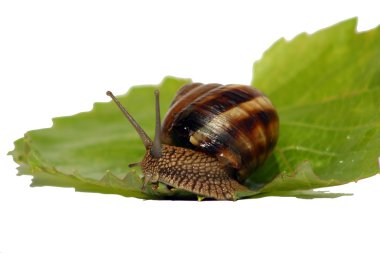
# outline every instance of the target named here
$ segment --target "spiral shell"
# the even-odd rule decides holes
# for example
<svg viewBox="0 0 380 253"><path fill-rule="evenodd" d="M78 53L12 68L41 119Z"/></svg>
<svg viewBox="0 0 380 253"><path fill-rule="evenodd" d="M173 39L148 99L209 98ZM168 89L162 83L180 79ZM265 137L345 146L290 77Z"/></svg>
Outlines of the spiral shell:
<svg viewBox="0 0 380 253"><path fill-rule="evenodd" d="M236 175L241 181L246 178L261 164L265 161L272 151L278 139L279 123L277 112L267 97L257 89L244 85L229 85L192 83L182 87L177 93L170 107L162 125L162 141L166 144L188 148L204 152L218 157L237 171Z"/></svg>

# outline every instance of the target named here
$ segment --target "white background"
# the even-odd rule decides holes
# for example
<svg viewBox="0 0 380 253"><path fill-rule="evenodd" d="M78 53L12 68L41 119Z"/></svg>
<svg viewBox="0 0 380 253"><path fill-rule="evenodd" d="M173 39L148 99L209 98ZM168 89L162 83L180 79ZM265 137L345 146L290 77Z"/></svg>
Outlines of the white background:
<svg viewBox="0 0 380 253"><path fill-rule="evenodd" d="M146 201L114 195L78 193L72 189L48 187L30 188L30 177L16 177L16 165L6 153L13 148L13 141L29 130L51 126L51 117L67 115L90 109L94 101L108 101L104 91L111 89L117 94L125 93L130 85L160 82L165 75L191 77L196 82L247 83L251 81L252 65L272 43L281 37L290 39L302 31L312 32L348 18L359 16L359 31L373 28L380 23L379 9L370 1L322 3L318 1L257 2L251 1L134 1L66 1L0 1L0 108L1 112L0 139L0 253L29 252L209 252L379 252L380 176L332 189L336 192L351 192L354 196L335 199L304 200L292 198L267 198L234 202L194 202Z"/></svg>

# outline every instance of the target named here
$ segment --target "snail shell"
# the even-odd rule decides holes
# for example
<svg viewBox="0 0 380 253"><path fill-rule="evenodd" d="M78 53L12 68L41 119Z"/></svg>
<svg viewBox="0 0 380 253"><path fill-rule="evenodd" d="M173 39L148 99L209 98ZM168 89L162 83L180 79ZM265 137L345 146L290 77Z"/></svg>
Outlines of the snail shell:
<svg viewBox="0 0 380 253"><path fill-rule="evenodd" d="M163 122L161 138L163 143L170 145L193 149L215 156L224 161L231 167L235 169L237 178L242 181L248 177L271 153L277 141L279 132L279 119L275 109L267 97L257 89L244 85L229 85L192 83L182 87L177 93Z"/></svg>

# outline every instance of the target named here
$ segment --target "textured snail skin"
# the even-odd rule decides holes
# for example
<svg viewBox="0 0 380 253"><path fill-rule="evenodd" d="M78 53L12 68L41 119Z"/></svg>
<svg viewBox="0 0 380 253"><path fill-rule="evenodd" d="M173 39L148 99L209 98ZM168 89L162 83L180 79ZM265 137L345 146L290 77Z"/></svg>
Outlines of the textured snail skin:
<svg viewBox="0 0 380 253"><path fill-rule="evenodd" d="M152 156L148 150L141 164L144 175L145 184L150 182L151 183L161 182L176 188L183 189L193 193L221 200L236 200L236 192L249 190L240 184L233 178L231 169L225 166L214 156L210 156L204 153L184 148L171 146L163 144L162 147L162 157L157 159Z"/></svg>
<svg viewBox="0 0 380 253"><path fill-rule="evenodd" d="M231 85L209 84L193 83L184 86L178 91L164 120L162 127L162 140L165 144L192 149L206 153L211 156L216 156L219 160L223 159L229 167L235 169L234 177L242 181L246 178L260 165L264 162L271 153L277 141L279 128L279 119L275 109L267 97L260 91L252 87L244 85Z"/></svg>

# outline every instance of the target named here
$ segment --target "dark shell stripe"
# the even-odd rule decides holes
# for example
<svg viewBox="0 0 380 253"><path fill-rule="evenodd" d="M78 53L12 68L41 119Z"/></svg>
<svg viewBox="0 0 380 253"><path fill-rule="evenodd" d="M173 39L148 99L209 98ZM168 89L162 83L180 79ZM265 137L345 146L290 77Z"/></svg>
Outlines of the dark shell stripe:
<svg viewBox="0 0 380 253"><path fill-rule="evenodd" d="M185 108L195 100L202 94L204 94L211 90L221 86L221 84L214 84L202 85L198 83L193 84L188 84L184 86L177 92L176 96L173 101L171 106L168 111L165 117L164 121L162 125L163 132L162 133L162 140L163 142L171 145L176 144L173 140L171 134L173 126L173 122L177 122L178 115L179 115L183 112ZM182 140L178 141L181 142Z"/></svg>
<svg viewBox="0 0 380 253"><path fill-rule="evenodd" d="M255 101L261 98L256 98L244 103L244 106L237 106L219 115L192 135L190 141L196 146L201 146L201 149L208 153L217 154L223 153L224 149L240 154L241 163L249 167L254 167L262 163L267 157L271 151L271 148L268 148L268 143L274 138L268 122L263 122L262 117L270 121L277 121L277 116L270 102L264 106L261 106ZM248 170L244 166L237 169Z"/></svg>
<svg viewBox="0 0 380 253"><path fill-rule="evenodd" d="M173 131L174 136L166 136L163 132L163 138L164 142L171 138L172 139L177 141L169 144L181 145L192 134L212 120L218 115L238 105L258 96L262 96L261 92L248 86L242 85L228 85L224 86L213 84L209 84L202 86L197 86L194 90L190 91L191 95L183 96L181 101L179 101L168 111L168 116L174 118L166 118L162 128L171 132L172 128L177 130ZM185 145L185 147L191 147L191 145ZM204 88L206 87L211 87L211 89Z"/></svg>
<svg viewBox="0 0 380 253"><path fill-rule="evenodd" d="M187 111L195 113L211 113L215 116L220 114L240 104L262 95L262 93L256 90L249 88L247 89L248 86L236 85L228 85L224 86L220 86L216 89L213 89L208 92L203 94L197 99L190 104L185 108L183 108L183 112Z"/></svg>
<svg viewBox="0 0 380 253"><path fill-rule="evenodd" d="M185 85L180 88L177 92L175 97L170 106L172 106L171 107L185 96L189 96L191 91L195 92L198 87L202 87L205 88L205 86L200 83L191 83L186 85Z"/></svg>
<svg viewBox="0 0 380 253"><path fill-rule="evenodd" d="M251 92L251 89L245 91L245 86L237 85L229 85L225 86L222 86L217 89L212 90L198 99L191 104L195 109L203 111L210 111L217 115L226 111L257 96L259 96L262 94L259 92Z"/></svg>
<svg viewBox="0 0 380 253"><path fill-rule="evenodd" d="M247 149L241 148L243 163L250 167L252 166L256 166L263 163L271 152L274 146L273 141L277 141L278 125L278 117L276 112L269 100L265 97L261 97L251 102L256 102L256 105L252 105L250 113L251 117L244 119L240 120L238 124L238 128L242 129L241 134L246 134L248 138L252 141L253 147ZM256 157L256 161L251 158ZM239 144L240 143L244 140L240 140Z"/></svg>

